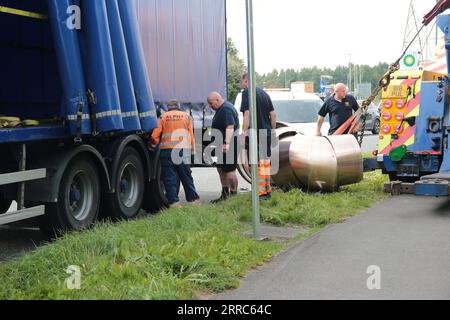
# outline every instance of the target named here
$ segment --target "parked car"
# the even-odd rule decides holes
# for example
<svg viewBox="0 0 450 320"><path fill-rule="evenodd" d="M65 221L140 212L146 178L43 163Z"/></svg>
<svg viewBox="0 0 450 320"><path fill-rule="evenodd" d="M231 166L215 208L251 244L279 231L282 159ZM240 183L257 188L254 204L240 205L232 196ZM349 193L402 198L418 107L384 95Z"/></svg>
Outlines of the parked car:
<svg viewBox="0 0 450 320"><path fill-rule="evenodd" d="M315 135L318 117L318 113L323 104L323 102L317 95L308 93L295 93L288 91L277 91L267 90L268 93L272 100L277 117L278 122L289 126L306 135ZM240 113L240 109L242 98L241 93L236 97L235 107L240 114L241 123L242 121L242 113ZM325 135L330 127L329 118L327 117L322 127L322 131Z"/></svg>
<svg viewBox="0 0 450 320"><path fill-rule="evenodd" d="M379 107L373 103L371 103L367 110L366 116L366 120L365 131L369 131L373 133L375 135L379 134L380 130L380 114ZM359 105L361 105L363 101L358 101Z"/></svg>

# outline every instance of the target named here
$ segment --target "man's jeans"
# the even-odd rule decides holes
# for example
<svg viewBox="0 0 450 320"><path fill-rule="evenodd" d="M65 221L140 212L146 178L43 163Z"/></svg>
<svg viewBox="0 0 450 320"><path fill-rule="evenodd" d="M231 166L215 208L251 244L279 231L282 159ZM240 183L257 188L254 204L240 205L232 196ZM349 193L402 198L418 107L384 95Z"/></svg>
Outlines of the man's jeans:
<svg viewBox="0 0 450 320"><path fill-rule="evenodd" d="M191 157L189 150L177 149L174 150L170 149L161 150L160 156L162 168L162 177L166 190L166 194L169 204L173 204L179 202L179 198L177 190L177 177L179 178L185 191L187 201L192 202L198 200L200 198L196 191L191 169L190 167ZM179 160L176 162L183 162L180 164L175 164L173 160ZM175 159L172 159L172 155L175 155Z"/></svg>

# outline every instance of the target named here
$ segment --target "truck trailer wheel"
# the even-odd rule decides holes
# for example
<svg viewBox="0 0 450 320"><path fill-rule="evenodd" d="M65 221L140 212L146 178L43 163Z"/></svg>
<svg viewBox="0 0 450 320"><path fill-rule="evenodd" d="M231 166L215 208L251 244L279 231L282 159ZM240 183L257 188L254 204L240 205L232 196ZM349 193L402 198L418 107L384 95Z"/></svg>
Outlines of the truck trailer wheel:
<svg viewBox="0 0 450 320"><path fill-rule="evenodd" d="M145 202L145 207L151 212L155 213L165 208L169 208L169 203L166 196L164 184L162 178L162 168L160 160L158 158L158 162L156 168L156 179L151 181L148 185L146 189ZM177 190L179 194L180 188L180 182L178 179L177 184Z"/></svg>
<svg viewBox="0 0 450 320"><path fill-rule="evenodd" d="M3 192L0 191L0 214L3 214L7 212L11 206L12 202L12 200L8 200L4 198L4 196Z"/></svg>
<svg viewBox="0 0 450 320"><path fill-rule="evenodd" d="M145 187L145 176L144 167L139 153L133 147L127 147L124 151L119 162L116 183L114 187L116 191L115 193L106 197L104 202L105 207L104 211L107 216L110 216L116 219L130 219L138 216L141 210L144 197Z"/></svg>
<svg viewBox="0 0 450 320"><path fill-rule="evenodd" d="M41 230L50 236L54 236L66 231L75 230L83 230L92 226L95 222L99 211L101 190L100 179L95 164L90 160L86 158L80 158L72 162L67 168L61 180L57 203L47 205L46 215L42 217L40 222Z"/></svg>

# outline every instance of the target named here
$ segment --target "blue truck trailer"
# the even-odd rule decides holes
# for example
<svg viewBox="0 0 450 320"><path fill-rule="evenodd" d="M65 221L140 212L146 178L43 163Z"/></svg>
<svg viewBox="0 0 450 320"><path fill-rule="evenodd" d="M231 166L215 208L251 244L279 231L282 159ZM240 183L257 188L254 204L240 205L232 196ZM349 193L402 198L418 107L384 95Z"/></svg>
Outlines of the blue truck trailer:
<svg viewBox="0 0 450 320"><path fill-rule="evenodd" d="M124 219L136 217L142 210L155 211L167 204L161 180L158 150L148 150L148 135L157 125L157 117L170 99L179 99L184 109L194 117L196 130L205 131L212 114L204 102L209 91L218 91L226 97L226 0L151 0L0 0L0 155L0 225L37 217L42 230L48 232L86 229L101 217ZM17 201L17 211L9 212L12 201Z"/></svg>

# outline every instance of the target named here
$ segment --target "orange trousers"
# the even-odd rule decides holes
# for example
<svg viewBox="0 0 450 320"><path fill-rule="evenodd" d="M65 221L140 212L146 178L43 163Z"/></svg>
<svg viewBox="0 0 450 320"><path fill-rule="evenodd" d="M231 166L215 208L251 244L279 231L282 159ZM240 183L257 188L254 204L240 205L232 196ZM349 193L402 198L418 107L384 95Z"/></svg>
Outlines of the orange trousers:
<svg viewBox="0 0 450 320"><path fill-rule="evenodd" d="M269 160L260 160L259 163L258 171L259 179L259 196L264 196L272 192L271 181L271 161Z"/></svg>

